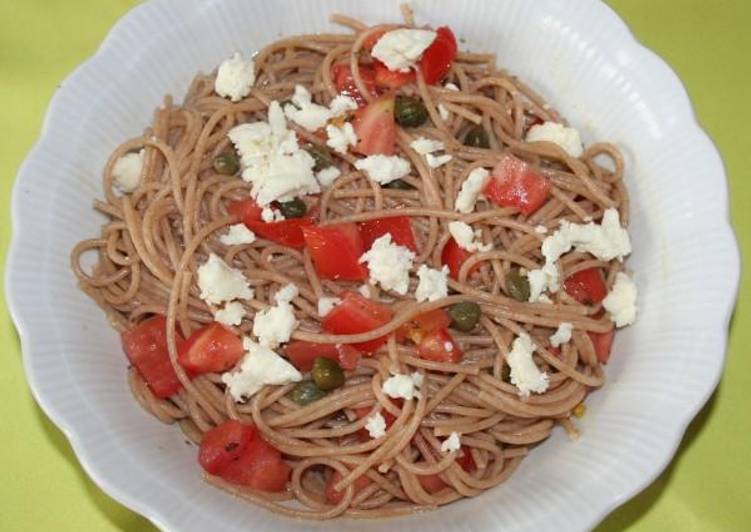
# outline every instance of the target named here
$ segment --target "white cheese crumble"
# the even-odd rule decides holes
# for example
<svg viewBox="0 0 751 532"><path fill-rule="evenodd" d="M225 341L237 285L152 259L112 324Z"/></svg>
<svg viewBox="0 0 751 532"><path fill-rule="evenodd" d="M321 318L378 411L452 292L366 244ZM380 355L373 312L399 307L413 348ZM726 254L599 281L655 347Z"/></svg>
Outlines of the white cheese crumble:
<svg viewBox="0 0 751 532"><path fill-rule="evenodd" d="M531 127L526 136L526 142L532 142L545 141L555 143L571 156L577 158L581 156L583 152L583 147L579 133L575 128L566 127L561 124L548 121Z"/></svg>
<svg viewBox="0 0 751 532"><path fill-rule="evenodd" d="M316 178L322 188L327 188L332 185L335 180L341 175L341 171L337 167L333 165L323 169L316 173Z"/></svg>
<svg viewBox="0 0 751 532"><path fill-rule="evenodd" d="M276 305L265 309L257 313L253 325L253 334L258 338L261 345L272 349L283 343L289 342L292 333L298 324L291 302L299 294L296 285L290 283L278 291L275 296Z"/></svg>
<svg viewBox="0 0 751 532"><path fill-rule="evenodd" d="M239 223L229 226L227 233L220 236L220 242L226 246L248 244L253 243L256 239L256 235L243 224Z"/></svg>
<svg viewBox="0 0 751 532"><path fill-rule="evenodd" d="M246 61L239 52L235 52L233 56L223 61L218 68L217 74L214 85L215 92L222 97L229 98L232 102L237 102L249 94L252 86L255 81L255 67L253 59Z"/></svg>
<svg viewBox="0 0 751 532"><path fill-rule="evenodd" d="M512 350L508 354L506 358L510 368L510 377L511 383L517 387L520 396L525 397L529 396L530 392L542 393L548 388L549 384L548 375L540 370L535 364L532 355L536 347L527 333L523 333L514 340L512 346Z"/></svg>
<svg viewBox="0 0 751 532"><path fill-rule="evenodd" d="M211 253L207 261L199 267L197 271L199 288L201 292L200 297L208 303L216 305L236 299L252 299L254 292L250 287L247 280L241 271L231 267L215 254Z"/></svg>
<svg viewBox="0 0 751 532"><path fill-rule="evenodd" d="M296 368L269 348L260 345L245 337L243 343L247 352L237 368L230 372L224 373L220 379L227 385L231 395L235 401L241 401L254 395L265 385L282 385L302 381L302 376Z"/></svg>
<svg viewBox="0 0 751 532"><path fill-rule="evenodd" d="M478 251L483 252L491 250L493 245L487 244L483 244L480 239L481 238L481 234L480 230L473 231L472 227L464 222L458 221L453 221L448 224L449 232L458 245L463 249L470 252Z"/></svg>
<svg viewBox="0 0 751 532"><path fill-rule="evenodd" d="M549 338L551 346L556 348L570 341L572 336L573 326L570 322L561 322L556 330Z"/></svg>
<svg viewBox="0 0 751 532"><path fill-rule="evenodd" d="M406 247L394 244L390 233L386 233L374 241L370 249L360 257L359 263L367 263L369 271L369 278L372 283L378 283L386 290L392 290L401 295L406 294L409 287L409 274L416 254Z"/></svg>
<svg viewBox="0 0 751 532"><path fill-rule="evenodd" d="M444 105L439 103L437 107L440 117L446 122L450 117L450 113L448 109ZM460 91L459 87L453 83L449 82L444 85L444 89L454 91Z"/></svg>
<svg viewBox="0 0 751 532"><path fill-rule="evenodd" d="M452 431L448 438L444 440L441 444L441 452L446 453L454 452L459 451L461 447L461 443L460 436L456 431Z"/></svg>
<svg viewBox="0 0 751 532"><path fill-rule="evenodd" d="M462 185L455 202L455 211L466 214L473 211L478 198L487 184L491 173L485 168L479 167L472 170Z"/></svg>
<svg viewBox="0 0 751 532"><path fill-rule="evenodd" d="M358 109L358 105L356 101L349 96L343 94L339 94L330 102L329 108L333 115L334 116L339 116Z"/></svg>
<svg viewBox="0 0 751 532"><path fill-rule="evenodd" d="M420 396L420 392L416 389L422 384L422 376L418 372L411 375L403 374L392 375L390 378L383 382L382 389L387 396L394 398L401 398L409 400ZM415 379L415 376L420 377Z"/></svg>
<svg viewBox="0 0 751 532"><path fill-rule="evenodd" d="M445 147L443 142L430 139L423 137L419 137L409 144L416 152L425 157L429 167L436 168L450 161L453 157L448 154L435 156L433 152L444 150Z"/></svg>
<svg viewBox="0 0 751 532"><path fill-rule="evenodd" d="M343 301L337 297L319 297L317 304L317 312L320 317L324 317L337 305Z"/></svg>
<svg viewBox="0 0 751 532"><path fill-rule="evenodd" d="M124 193L130 193L134 191L140 183L144 159L144 150L142 149L136 153L127 153L117 159L112 168L112 174L116 187Z"/></svg>
<svg viewBox="0 0 751 532"><path fill-rule="evenodd" d="M633 324L636 318L637 310L637 287L631 278L623 272L618 272L613 288L603 301L603 307L610 313L610 317L617 327L622 327Z"/></svg>
<svg viewBox="0 0 751 532"><path fill-rule="evenodd" d="M416 29L401 28L384 33L372 48L371 55L386 65L389 70L407 72L435 39L437 35L435 31Z"/></svg>
<svg viewBox="0 0 751 532"><path fill-rule="evenodd" d="M448 154L438 155L428 154L425 156L429 167L432 168L437 168L447 163L453 159L452 155Z"/></svg>
<svg viewBox="0 0 751 532"><path fill-rule="evenodd" d="M444 265L441 270L429 268L423 263L417 271L418 279L418 285L415 292L415 298L417 302L430 301L434 301L446 297L448 294L447 280L449 271L448 267Z"/></svg>
<svg viewBox="0 0 751 532"><path fill-rule="evenodd" d="M224 325L231 326L236 326L240 324L246 313L245 309L241 303L237 301L233 301L225 304L224 308L219 310L214 313L214 320Z"/></svg>
<svg viewBox="0 0 751 532"><path fill-rule="evenodd" d="M371 438L376 439L385 436L386 432L386 424L385 419L379 411L368 418L365 428L368 432Z"/></svg>
<svg viewBox="0 0 751 532"><path fill-rule="evenodd" d="M279 209L274 208L270 207L265 207L262 209L261 216L262 220L267 223L285 220L284 216Z"/></svg>
<svg viewBox="0 0 751 532"><path fill-rule="evenodd" d="M329 108L312 102L312 97L309 91L302 85L297 84L295 88L294 94L291 99L291 104L285 105L284 112L288 119L294 122L310 132L314 132L325 126L328 121L334 116Z"/></svg>
<svg viewBox="0 0 751 532"><path fill-rule="evenodd" d="M410 171L410 163L405 159L399 156L371 155L363 159L359 159L355 162L355 166L358 170L365 171L370 179L382 185L384 185L408 175Z"/></svg>
<svg viewBox="0 0 751 532"><path fill-rule="evenodd" d="M326 126L326 131L328 138L326 144L337 152L343 154L347 152L349 147L356 145L358 140L352 124L347 121L341 128L331 124Z"/></svg>

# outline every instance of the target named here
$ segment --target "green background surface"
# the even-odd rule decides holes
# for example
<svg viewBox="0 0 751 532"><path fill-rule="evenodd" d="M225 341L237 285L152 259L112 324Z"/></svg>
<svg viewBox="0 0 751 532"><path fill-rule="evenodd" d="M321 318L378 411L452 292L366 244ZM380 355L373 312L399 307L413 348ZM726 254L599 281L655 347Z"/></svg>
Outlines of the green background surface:
<svg viewBox="0 0 751 532"><path fill-rule="evenodd" d="M751 468L748 458L751 424L751 363L746 351L751 342L751 290L747 270L743 275L740 296L732 325L726 372L717 392L690 426L678 452L668 469L647 489L609 516L598 530L671 530L690 531L751 530ZM751 144L750 132L751 42L751 0L612 0L608 3L625 19L639 40L665 58L686 84L702 125L716 142L726 164L730 182L733 222L746 260L751 259L751 176L747 170ZM0 376L0 472L0 530L153 530L148 521L120 506L95 486L79 466L66 439L35 405L25 382L18 340L3 298L0 293L0 351L5 359ZM38 135L45 110L57 84L78 64L92 54L116 20L138 2L131 0L0 0L0 207L0 267L4 267L11 231L9 215L11 188L20 163Z"/></svg>

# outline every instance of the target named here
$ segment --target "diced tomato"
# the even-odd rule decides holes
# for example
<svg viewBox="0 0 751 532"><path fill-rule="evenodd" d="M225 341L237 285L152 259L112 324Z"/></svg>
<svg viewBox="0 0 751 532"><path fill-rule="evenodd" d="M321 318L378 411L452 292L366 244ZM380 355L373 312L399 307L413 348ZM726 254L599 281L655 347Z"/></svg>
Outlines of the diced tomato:
<svg viewBox="0 0 751 532"><path fill-rule="evenodd" d="M600 333L588 332L589 336L593 344L597 358L603 364L608 362L615 333L614 328L609 331L604 333Z"/></svg>
<svg viewBox="0 0 751 532"><path fill-rule="evenodd" d="M324 279L354 281L367 279L368 269L358 261L364 252L362 240L356 224L352 223L343 223L324 226L311 226L303 228L304 239L311 256L312 261L318 275Z"/></svg>
<svg viewBox="0 0 751 532"><path fill-rule="evenodd" d="M155 316L122 333L121 340L124 352L130 361L145 381L156 397L166 398L178 392L182 386L175 372L169 357L166 332L166 319L162 316ZM176 331L175 338L178 349L183 341L182 336Z"/></svg>
<svg viewBox="0 0 751 532"><path fill-rule="evenodd" d="M250 441L243 453L235 460L230 463L219 475L228 482L249 487L253 489L272 492L284 491L292 469L282 460L281 453L258 434L257 437Z"/></svg>
<svg viewBox="0 0 751 532"><path fill-rule="evenodd" d="M216 322L212 323L194 332L181 346L178 353L178 361L184 369L194 375L210 372L223 372L232 368L245 352L242 340L228 329Z"/></svg>
<svg viewBox="0 0 751 532"><path fill-rule="evenodd" d="M450 275L454 279L459 279L459 273L463 264L472 254L459 246L453 238L452 238L447 241L441 253L441 260L442 264L448 266ZM470 275L480 267L479 263L469 269L468 276Z"/></svg>
<svg viewBox="0 0 751 532"><path fill-rule="evenodd" d="M453 363L458 363L463 357L463 353L451 336L445 329L439 329L431 332L424 336L418 345L417 350L419 356L424 359L438 362Z"/></svg>
<svg viewBox="0 0 751 532"><path fill-rule="evenodd" d="M387 430L392 426L396 419L396 417L390 412L386 410L381 410L381 415L383 416ZM371 411L371 407L354 408L354 412L358 419L361 419L369 415ZM367 429L363 428L356 433L360 442L366 442L372 439ZM390 399L392 403L401 408L403 405L403 399Z"/></svg>
<svg viewBox="0 0 751 532"><path fill-rule="evenodd" d="M339 63L332 66L332 75L333 81L339 93L351 97L361 106L365 105L367 101L359 91L353 77L351 69L349 64ZM364 84L371 94L376 94L375 85L375 74L373 68L367 65L359 64L359 74Z"/></svg>
<svg viewBox="0 0 751 532"><path fill-rule="evenodd" d="M375 83L377 86L391 89L397 89L405 85L415 83L416 81L416 75L415 71L411 69L406 72L388 70L388 67L379 61L374 60Z"/></svg>
<svg viewBox="0 0 751 532"><path fill-rule="evenodd" d="M430 46L426 49L421 58L420 65L426 84L430 85L438 83L446 76L450 69L453 62L457 55L458 47L456 39L451 29L445 26L436 29L437 36Z"/></svg>
<svg viewBox="0 0 751 532"><path fill-rule="evenodd" d="M388 307L372 301L355 292L347 292L343 295L342 302L334 307L324 318L322 322L322 329L328 332L341 335L362 333L367 332L382 326L389 322L393 315L392 310ZM376 350L387 340L385 336L368 341L351 345L364 353L370 353Z"/></svg>
<svg viewBox="0 0 751 532"><path fill-rule="evenodd" d="M600 302L607 296L607 289L602 272L599 268L594 267L580 271L566 278L564 282L564 288L567 293L580 303L587 305L592 305Z"/></svg>
<svg viewBox="0 0 751 532"><path fill-rule="evenodd" d="M399 327L396 332L397 341L401 342L408 338L418 345L425 335L436 330L449 328L452 320L446 311L442 307L416 316Z"/></svg>
<svg viewBox="0 0 751 532"><path fill-rule="evenodd" d="M544 204L551 186L549 180L543 175L532 169L529 164L507 153L495 167L491 173L491 177L484 191L491 200L502 207L515 207L525 215L530 215Z"/></svg>
<svg viewBox="0 0 751 532"><path fill-rule="evenodd" d="M404 246L417 253L417 248L410 218L406 216L380 218L359 223L360 236L361 234L364 249L368 250L372 247L373 242L385 234L390 233L394 244Z"/></svg>
<svg viewBox="0 0 751 532"><path fill-rule="evenodd" d="M334 488L342 479L343 477L338 471L334 471L327 483L325 490L326 498L329 503L336 505L342 500L347 490L339 491ZM358 478L353 482L354 495L356 495L373 482L366 476L364 475Z"/></svg>
<svg viewBox="0 0 751 532"><path fill-rule="evenodd" d="M437 473L432 475L419 475L418 480L425 491L432 494L442 490L446 485ZM456 457L455 462L465 471L469 473L476 469L476 465L467 446L462 446L462 455Z"/></svg>
<svg viewBox="0 0 751 532"><path fill-rule="evenodd" d="M206 432L202 438L199 454L199 463L208 474L216 475L221 473L233 461L237 460L244 452L251 441L257 437L255 426L244 424L236 420L228 420Z"/></svg>
<svg viewBox="0 0 751 532"><path fill-rule="evenodd" d="M372 33L363 41L362 46L363 49L370 51L376 43L383 35L387 30L383 29Z"/></svg>
<svg viewBox="0 0 751 532"><path fill-rule="evenodd" d="M360 352L352 346L344 344L324 344L295 340L286 345L285 353L293 365L301 372L310 372L313 366L314 360L321 357L337 361L342 368L348 370L352 370L356 368L361 356Z"/></svg>
<svg viewBox="0 0 751 532"><path fill-rule="evenodd" d="M245 225L254 232L258 236L285 246L296 248L301 248L305 246L305 240L303 234L303 228L309 227L314 225L314 220L310 217L304 217L302 218L292 218L274 222L252 221L245 219Z"/></svg>
<svg viewBox="0 0 751 532"><path fill-rule="evenodd" d="M393 155L395 151L396 133L396 127L394 116L395 99L393 95L384 95L357 110L353 123L353 127L359 140L354 149L359 153L366 155L374 155L378 154Z"/></svg>
<svg viewBox="0 0 751 532"><path fill-rule="evenodd" d="M469 473L473 472L477 467L475 463L471 453L469 447L462 445L461 450L462 451L461 455L456 457L455 462L465 471Z"/></svg>
<svg viewBox="0 0 751 532"><path fill-rule="evenodd" d="M227 205L227 211L239 221L245 223L249 221L261 221L262 208L251 198L235 201L230 201Z"/></svg>

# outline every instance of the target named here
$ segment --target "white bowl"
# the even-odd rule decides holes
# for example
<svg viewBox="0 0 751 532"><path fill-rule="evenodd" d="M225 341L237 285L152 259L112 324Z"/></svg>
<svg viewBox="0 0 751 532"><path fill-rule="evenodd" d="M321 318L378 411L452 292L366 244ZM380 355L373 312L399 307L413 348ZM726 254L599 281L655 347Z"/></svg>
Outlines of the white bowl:
<svg viewBox="0 0 751 532"><path fill-rule="evenodd" d="M383 530L420 526L436 530L579 530L591 528L612 510L650 483L670 461L687 425L716 387L723 365L728 325L739 278L739 253L728 220L727 188L722 163L710 140L697 124L684 88L669 67L635 40L623 23L607 6L595 0L524 0L416 2L417 20L436 25L449 23L470 49L497 52L500 62L546 96L583 134L584 140L607 139L616 142L627 156L627 183L632 196L634 253L628 265L635 271L640 293L639 322L617 335L606 386L591 397L581 439L573 444L559 432L535 451L508 482L476 498L453 504L431 513L385 522L338 521L336 529ZM332 525L291 521L240 501L202 482L194 447L186 445L178 429L162 425L143 412L129 394L125 377L126 362L117 338L94 303L79 291L68 264L69 251L78 240L96 234L102 221L89 206L100 194L100 173L108 153L122 140L139 134L166 92L181 96L196 71L208 71L235 49L251 52L283 35L337 29L326 21L330 12L348 13L370 23L399 20L397 2L217 0L157 0L136 7L114 27L98 52L65 80L50 104L41 136L19 172L12 201L14 232L7 277L8 301L21 338L27 375L34 395L49 417L65 432L85 470L109 495L168 530L301 530Z"/></svg>

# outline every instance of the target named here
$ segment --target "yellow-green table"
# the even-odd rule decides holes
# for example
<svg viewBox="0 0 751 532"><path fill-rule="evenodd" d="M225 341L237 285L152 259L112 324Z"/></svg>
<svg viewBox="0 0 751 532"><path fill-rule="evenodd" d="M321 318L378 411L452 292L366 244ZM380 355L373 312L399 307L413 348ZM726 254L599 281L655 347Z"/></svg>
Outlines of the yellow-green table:
<svg viewBox="0 0 751 532"><path fill-rule="evenodd" d="M740 297L733 322L726 373L717 392L690 427L678 453L668 469L649 488L615 512L600 526L599 530L651 530L708 531L751 530L751 467L748 456L751 427L751 361L743 346L751 346L751 280L744 271ZM719 147L729 174L733 210L732 217L746 260L751 259L751 175L748 171L751 149L749 87L751 83L751 0L610 0L610 4L620 13L641 41L664 57L676 70L687 86L700 120ZM17 337L0 294L0 351L5 358L0 376L0 530L153 530L149 522L117 504L91 482L78 464L65 438L35 405L25 381ZM38 135L43 114L55 87L76 65L92 54L114 22L137 2L133 0L0 0L0 189L0 262L3 266L11 231L9 216L10 193L17 168Z"/></svg>

